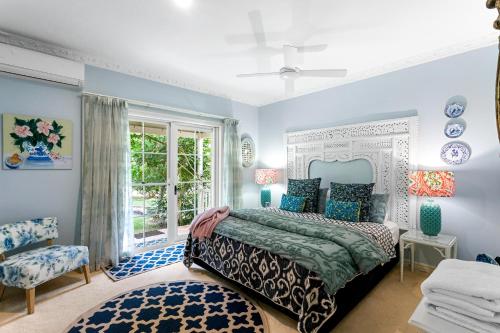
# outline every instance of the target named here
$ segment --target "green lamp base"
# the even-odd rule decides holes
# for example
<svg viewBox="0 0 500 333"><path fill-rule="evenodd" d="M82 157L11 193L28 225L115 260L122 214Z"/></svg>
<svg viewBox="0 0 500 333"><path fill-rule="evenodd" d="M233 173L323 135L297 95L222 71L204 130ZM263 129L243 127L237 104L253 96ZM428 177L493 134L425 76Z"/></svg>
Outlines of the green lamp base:
<svg viewBox="0 0 500 333"><path fill-rule="evenodd" d="M420 209L420 228L423 233L428 236L436 236L440 233L441 229L441 210L439 205L430 199L428 199L421 204Z"/></svg>
<svg viewBox="0 0 500 333"><path fill-rule="evenodd" d="M269 207L271 203L271 192L270 188L266 187L265 187L261 189L261 206L264 207Z"/></svg>

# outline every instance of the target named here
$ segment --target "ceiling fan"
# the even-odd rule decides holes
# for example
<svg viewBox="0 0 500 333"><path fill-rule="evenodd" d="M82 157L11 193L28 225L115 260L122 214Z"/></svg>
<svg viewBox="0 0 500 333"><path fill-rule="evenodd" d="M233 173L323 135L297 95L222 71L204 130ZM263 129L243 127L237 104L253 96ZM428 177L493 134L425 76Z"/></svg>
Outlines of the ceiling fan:
<svg viewBox="0 0 500 333"><path fill-rule="evenodd" d="M236 76L241 78L254 77L259 77L278 76L285 81L285 91L288 95L294 92L294 81L300 77L335 78L344 77L348 74L346 69L302 69L297 66L298 58L298 53L303 52L314 52L323 51L327 46L325 43L320 45L308 46L303 46L283 45L284 62L284 66L275 72L265 72L255 73L239 74Z"/></svg>

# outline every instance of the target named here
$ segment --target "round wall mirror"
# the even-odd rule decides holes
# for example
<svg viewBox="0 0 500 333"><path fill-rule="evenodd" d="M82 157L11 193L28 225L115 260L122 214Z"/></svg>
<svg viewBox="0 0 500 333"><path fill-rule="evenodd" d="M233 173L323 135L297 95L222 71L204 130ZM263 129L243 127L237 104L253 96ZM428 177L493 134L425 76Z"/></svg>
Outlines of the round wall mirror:
<svg viewBox="0 0 500 333"><path fill-rule="evenodd" d="M241 141L242 161L243 168L244 167L250 167L254 164L255 160L255 145L251 137L247 136L243 136Z"/></svg>

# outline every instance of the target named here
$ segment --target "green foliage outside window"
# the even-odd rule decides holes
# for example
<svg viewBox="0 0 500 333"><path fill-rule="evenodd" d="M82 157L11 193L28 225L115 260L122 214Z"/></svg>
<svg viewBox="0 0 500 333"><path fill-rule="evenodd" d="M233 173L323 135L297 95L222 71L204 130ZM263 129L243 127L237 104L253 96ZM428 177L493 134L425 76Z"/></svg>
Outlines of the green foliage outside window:
<svg viewBox="0 0 500 333"><path fill-rule="evenodd" d="M142 233L143 228L147 231L167 228L167 218L168 196L166 184L168 179L167 140L166 134L161 133L157 128L150 133L149 128L145 126L144 142L142 138L142 131L138 131L136 126L130 133L131 156L131 170L133 186L134 224L134 233ZM178 224L181 226L190 224L198 208L198 191L209 191L211 187L212 147L211 138L203 138L203 151L202 172L198 171L199 158L196 153L197 148L194 133L188 133L178 138L178 207L179 215Z"/></svg>

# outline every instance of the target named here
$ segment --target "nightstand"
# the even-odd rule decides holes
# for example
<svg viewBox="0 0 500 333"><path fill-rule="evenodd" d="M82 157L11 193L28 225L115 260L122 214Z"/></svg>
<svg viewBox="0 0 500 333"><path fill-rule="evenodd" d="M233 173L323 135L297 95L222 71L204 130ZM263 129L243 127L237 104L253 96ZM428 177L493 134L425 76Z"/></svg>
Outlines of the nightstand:
<svg viewBox="0 0 500 333"><path fill-rule="evenodd" d="M400 236L399 244L400 250L400 281L403 281L405 256L404 251L405 249L410 248L411 254L410 261L411 271L414 271L414 266L415 246L416 244L433 247L443 258L457 258L457 241L456 237L452 235L440 234L436 236L428 236L417 230L413 229L406 232Z"/></svg>

